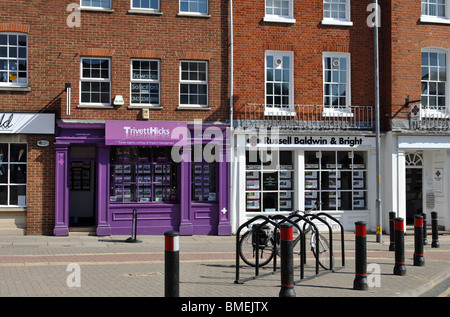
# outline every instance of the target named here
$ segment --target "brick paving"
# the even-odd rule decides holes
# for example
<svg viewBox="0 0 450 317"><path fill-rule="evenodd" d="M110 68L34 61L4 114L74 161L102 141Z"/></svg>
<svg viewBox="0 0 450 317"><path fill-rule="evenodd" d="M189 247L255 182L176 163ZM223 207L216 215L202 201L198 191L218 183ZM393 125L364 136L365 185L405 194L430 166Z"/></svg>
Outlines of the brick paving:
<svg viewBox="0 0 450 317"><path fill-rule="evenodd" d="M125 237L70 236L66 237L0 237L0 297L164 297L164 237L160 236L139 237L142 243L124 243ZM380 297L419 296L439 282L450 275L450 236L440 236L440 249L431 248L430 243L424 247L426 265L422 267L413 266L413 236L405 236L405 255L407 270L406 276L393 276L394 252L388 251L389 237L384 235L382 243L375 243L375 236L368 236L368 264L375 263L380 270L380 275L368 275L374 277L379 276L380 287L372 287L366 291L353 290L354 268L354 247L353 234L345 233L345 267L333 272L314 277L314 266L310 254L305 269L305 279L295 285L296 297ZM240 284L236 283L236 270L235 237L199 236L180 236L180 296L187 298L235 298L244 297L263 298L278 297L280 289L280 276L279 272ZM67 270L70 263L79 264L81 283L79 287L69 287L68 278L73 271ZM239 278L252 277L255 269L247 267L240 261ZM341 255L339 247L335 247L337 267L341 266ZM270 265L260 270L261 274L268 273L272 270ZM294 280L301 279L297 268L294 272Z"/></svg>

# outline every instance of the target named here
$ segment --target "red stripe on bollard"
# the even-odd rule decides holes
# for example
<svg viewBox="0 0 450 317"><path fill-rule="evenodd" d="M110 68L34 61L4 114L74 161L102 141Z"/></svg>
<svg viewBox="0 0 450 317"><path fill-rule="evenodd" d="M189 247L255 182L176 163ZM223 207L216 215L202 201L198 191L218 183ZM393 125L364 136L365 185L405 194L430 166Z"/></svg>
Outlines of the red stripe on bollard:
<svg viewBox="0 0 450 317"><path fill-rule="evenodd" d="M294 240L293 239L293 229L292 227L288 228L281 227L281 232L280 236L281 240L288 241Z"/></svg>
<svg viewBox="0 0 450 317"><path fill-rule="evenodd" d="M394 227L395 229L393 230L400 231L404 231L404 226L403 219L401 218L396 218ZM401 219L403 220L400 220Z"/></svg>
<svg viewBox="0 0 450 317"><path fill-rule="evenodd" d="M423 227L423 218L421 217L416 217L415 220L415 226L418 227Z"/></svg>
<svg viewBox="0 0 450 317"><path fill-rule="evenodd" d="M356 228L355 232L356 236L363 237L361 236L365 237L366 235L366 225L360 225L356 224Z"/></svg>

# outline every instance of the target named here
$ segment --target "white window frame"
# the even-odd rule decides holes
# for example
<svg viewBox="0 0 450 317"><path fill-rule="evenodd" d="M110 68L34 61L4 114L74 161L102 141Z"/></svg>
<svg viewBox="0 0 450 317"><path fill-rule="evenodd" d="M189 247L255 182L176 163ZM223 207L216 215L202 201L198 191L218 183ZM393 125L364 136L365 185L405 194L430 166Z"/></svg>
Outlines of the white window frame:
<svg viewBox="0 0 450 317"><path fill-rule="evenodd" d="M265 0L265 15L263 19L264 22L268 22L287 23L295 23L296 21L293 16L293 0L283 0L283 2L288 2L288 11L289 9L288 15L276 14L271 13L267 13L268 7L269 6L275 6L275 1L277 0Z"/></svg>
<svg viewBox="0 0 450 317"><path fill-rule="evenodd" d="M206 2L206 12L195 11L187 10L182 10L182 2L188 2L188 5L190 8L191 2L195 1L196 2L203 1L201 0L179 0L179 11L178 15L197 16L208 16L209 18L209 0L205 0Z"/></svg>
<svg viewBox="0 0 450 317"><path fill-rule="evenodd" d="M209 108L209 62L205 60L180 60L179 67L179 108ZM182 96L181 88L182 85L206 85L206 104L202 104L198 103L194 104L188 103L181 103L181 94ZM182 79L183 72L182 69L182 63L190 63L205 64L206 68L206 80L189 80ZM190 96L189 92L187 96Z"/></svg>
<svg viewBox="0 0 450 317"><path fill-rule="evenodd" d="M437 109L437 104L435 109L431 108L431 110L428 105L426 107L421 104L421 117L436 117L440 118L443 115L448 116L450 113L450 78L449 80L450 72L450 51L448 50L436 48L426 48L421 50L421 54L425 52L430 53L442 53L446 54L446 70L445 93L445 102L444 109ZM422 97L422 87L421 89L421 99ZM421 67L422 69L422 62ZM439 71L438 74L439 77ZM422 79L421 82L422 84ZM435 81L438 82L440 81Z"/></svg>
<svg viewBox="0 0 450 317"><path fill-rule="evenodd" d="M296 194L297 190L295 156L297 152L291 149L279 149L255 151L246 149L244 157L245 161L250 160L257 160L245 165L245 171L244 204L244 211L247 216L256 215L263 213L275 214L282 213L287 213L296 209L298 204ZM276 189L270 189L264 188L264 174L277 174L277 182ZM264 209L264 198L265 194L273 194L277 195L277 208ZM291 155L292 165L283 165L280 163L281 159L281 152L286 152ZM285 203L283 207L282 202Z"/></svg>
<svg viewBox="0 0 450 317"><path fill-rule="evenodd" d="M350 13L351 9L351 5L350 0L345 0L344 4L345 6L345 18L341 18L325 17L325 8L327 4L331 5L334 4L328 1L334 1L332 0L323 0L323 20L320 22L324 25L328 25L347 26L353 26L353 22L351 21L351 17Z"/></svg>
<svg viewBox="0 0 450 317"><path fill-rule="evenodd" d="M134 0L131 0L131 9L130 11L140 12L142 11L144 13L148 12L149 13L160 13L161 11L160 4L160 0L157 0L157 8L150 8L150 7L152 0L148 0L149 2L149 7L147 8L140 6L142 7L138 7L134 6ZM142 0L139 0L141 3L142 6Z"/></svg>
<svg viewBox="0 0 450 317"><path fill-rule="evenodd" d="M424 5L429 5L428 1L425 3L423 2L428 0L422 0L421 3L421 14L420 21L424 23L435 23L450 24L450 0L444 0L445 9L444 12L444 16L438 16L438 12L434 15L426 14L424 12Z"/></svg>
<svg viewBox="0 0 450 317"><path fill-rule="evenodd" d="M323 102L324 108L323 116L353 116L350 108L351 104L351 64L350 53L334 52L323 52L322 62L323 64L323 92L322 96L325 100L325 86L327 83L332 84L334 79L332 77L330 82L326 82L326 71L325 58L346 58L347 62L346 73L346 105L338 105L337 107L332 105L325 105L325 102ZM330 75L333 76L333 74Z"/></svg>
<svg viewBox="0 0 450 317"><path fill-rule="evenodd" d="M305 170L304 168L305 178L305 188L304 192L305 198L305 209L312 208L316 202L320 202L325 203L322 199L323 195L328 193L330 199L327 206L324 204L319 206L319 210L343 212L350 211L367 211L369 208L369 184L368 151L360 150L314 150L312 149L304 152ZM351 196L351 209L344 209L341 203L341 199L345 194ZM344 172L351 180L351 187L344 189L341 185L341 177ZM345 155L346 153L350 162L345 168L339 163L339 155ZM325 153L328 155L332 154L334 158L332 163L324 166L323 158ZM318 164L308 164L307 154L314 155L317 160ZM355 164L355 154L362 155L363 163ZM347 204L350 201L346 200Z"/></svg>
<svg viewBox="0 0 450 317"><path fill-rule="evenodd" d="M111 106L111 101L112 97L111 90L112 90L111 86L111 58L107 57L96 57L84 56L80 58L80 71L79 100L79 106L100 107ZM102 103L100 97L100 102L82 102L82 82L97 82L101 84L103 82L109 82L109 103ZM103 60L109 60L108 79L100 78L91 78L83 76L83 60L88 59L96 60L94 59Z"/></svg>
<svg viewBox="0 0 450 317"><path fill-rule="evenodd" d="M265 95L264 93L265 113L266 115L275 114L291 115L295 115L294 108L294 52L290 51L278 51L269 50L265 51L264 66L264 74L265 78L264 87ZM277 59L282 61L283 57L289 57L289 93L288 97L289 99L287 107L281 107L268 106L267 100L268 94L267 86L268 82L268 77L267 77L269 65L267 65L267 58L272 55L274 64L271 68L274 70L277 69L282 69L283 64L275 65ZM272 81L273 83L277 82L274 72ZM272 96L275 96L275 92L273 92ZM280 76L283 76L282 72Z"/></svg>
<svg viewBox="0 0 450 317"><path fill-rule="evenodd" d="M88 0L86 1L90 1L91 5L83 5L83 0L80 0L80 9L91 10L112 10L112 0L107 0L109 1L109 5L108 7L104 6L93 6L91 2L95 0Z"/></svg>
<svg viewBox="0 0 450 317"><path fill-rule="evenodd" d="M7 35L7 45L1 45L1 47L6 48L7 57L0 57L0 60L6 60L6 64L7 82L0 82L0 87L12 87L10 88L18 87L22 88L24 87L28 87L28 80L29 76L28 67L28 47L29 43L27 34L14 32L2 32L0 35ZM9 35L17 36L17 44L12 46L17 48L17 57L9 57L10 50L9 39ZM25 36L26 40L26 44L25 48L26 56L25 58L19 56L19 51L18 49L22 47L19 44L19 36ZM26 71L19 70L19 65L20 61L26 61ZM26 81L19 82L19 72L26 73ZM16 73L17 82L10 82L9 80L11 73ZM16 70L10 70L10 62L16 61ZM4 71L6 69L0 69L0 71Z"/></svg>
<svg viewBox="0 0 450 317"><path fill-rule="evenodd" d="M160 60L158 59L133 58L131 59L130 68L130 107L160 107L161 90L160 77ZM133 84L149 84L149 86L152 84L158 84L158 103L151 103L149 99L149 103L134 103L132 98L133 92ZM153 62L157 62L157 69L158 79L147 78L149 79L140 79L142 78L137 79L133 78L133 61L148 61L149 63Z"/></svg>

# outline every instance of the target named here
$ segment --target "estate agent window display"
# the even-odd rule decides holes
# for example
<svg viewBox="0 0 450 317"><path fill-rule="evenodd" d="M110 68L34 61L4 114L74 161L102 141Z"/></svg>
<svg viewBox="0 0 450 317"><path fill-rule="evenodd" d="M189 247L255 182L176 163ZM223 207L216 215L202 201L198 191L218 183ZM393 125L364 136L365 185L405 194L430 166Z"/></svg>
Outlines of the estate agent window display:
<svg viewBox="0 0 450 317"><path fill-rule="evenodd" d="M293 151L246 151L246 212L266 212L291 211L294 206L294 193L293 178L294 174L293 163Z"/></svg>

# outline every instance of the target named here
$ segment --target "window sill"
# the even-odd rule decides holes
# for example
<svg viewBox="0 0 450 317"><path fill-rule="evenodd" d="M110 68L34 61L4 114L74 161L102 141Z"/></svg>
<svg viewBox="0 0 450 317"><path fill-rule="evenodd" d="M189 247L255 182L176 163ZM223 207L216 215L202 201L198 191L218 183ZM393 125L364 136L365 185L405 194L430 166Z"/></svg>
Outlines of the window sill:
<svg viewBox="0 0 450 317"><path fill-rule="evenodd" d="M141 109L158 110L162 110L163 108L164 107L160 106L144 105L130 105L129 104L128 109Z"/></svg>
<svg viewBox="0 0 450 317"><path fill-rule="evenodd" d="M79 104L78 103L77 108L88 108L105 109L113 109L114 107L113 105L109 105L95 104Z"/></svg>
<svg viewBox="0 0 450 317"><path fill-rule="evenodd" d="M350 109L339 109L325 108L321 115L324 117L352 117L354 116Z"/></svg>
<svg viewBox="0 0 450 317"><path fill-rule="evenodd" d="M26 212L27 209L26 206L0 206L0 213L5 212L5 213L12 212Z"/></svg>
<svg viewBox="0 0 450 317"><path fill-rule="evenodd" d="M428 119L426 118L437 119L448 119L450 118L450 114L449 114L444 110L437 110L423 109L422 107L421 114L421 118Z"/></svg>
<svg viewBox="0 0 450 317"><path fill-rule="evenodd" d="M296 23L296 20L292 18L288 18L275 16L265 16L263 19L264 22L279 23L283 23L292 24Z"/></svg>
<svg viewBox="0 0 450 317"><path fill-rule="evenodd" d="M163 13L158 11L154 11L142 9L131 9L127 11L127 13L132 14L138 14L151 15L155 15L159 16L163 15Z"/></svg>
<svg viewBox="0 0 450 317"><path fill-rule="evenodd" d="M264 116L296 116L296 112L295 111L283 110L265 110L264 112Z"/></svg>
<svg viewBox="0 0 450 317"><path fill-rule="evenodd" d="M211 16L210 14L194 13L183 12L179 12L178 14L177 12L177 16L184 17L204 18L211 18Z"/></svg>
<svg viewBox="0 0 450 317"><path fill-rule="evenodd" d="M340 26L353 26L353 22L349 21L338 20L328 19L323 19L321 22L322 25Z"/></svg>
<svg viewBox="0 0 450 317"><path fill-rule="evenodd" d="M185 106L182 105L178 106L177 110L185 110L202 111L209 111L212 109L209 107L193 106Z"/></svg>
<svg viewBox="0 0 450 317"><path fill-rule="evenodd" d="M99 12L112 13L115 11L112 9L97 8L85 7L80 7L80 11L93 12Z"/></svg>
<svg viewBox="0 0 450 317"><path fill-rule="evenodd" d="M450 24L450 19L446 18L430 16L421 16L420 18L420 22L423 23L428 23L445 24Z"/></svg>
<svg viewBox="0 0 450 317"><path fill-rule="evenodd" d="M6 86L4 87L0 87L0 91L20 92L30 92L31 90L31 88L29 87L20 87Z"/></svg>

